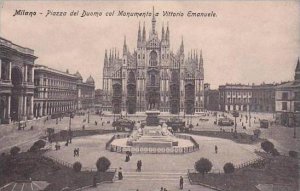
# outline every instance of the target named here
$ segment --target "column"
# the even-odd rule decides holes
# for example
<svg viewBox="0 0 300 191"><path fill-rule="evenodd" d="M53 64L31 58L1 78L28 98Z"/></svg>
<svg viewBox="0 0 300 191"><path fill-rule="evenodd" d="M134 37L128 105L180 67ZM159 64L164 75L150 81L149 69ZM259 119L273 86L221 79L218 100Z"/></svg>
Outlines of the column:
<svg viewBox="0 0 300 191"><path fill-rule="evenodd" d="M38 114L40 118L42 115L43 106L42 102L38 105L40 105L39 110L39 114Z"/></svg>
<svg viewBox="0 0 300 191"><path fill-rule="evenodd" d="M28 70L27 65L24 66L25 80L23 81L28 82L27 70L27 68Z"/></svg>
<svg viewBox="0 0 300 191"><path fill-rule="evenodd" d="M29 115L29 119L33 119L33 110L34 106L33 97L32 95L30 98L30 108Z"/></svg>
<svg viewBox="0 0 300 191"><path fill-rule="evenodd" d="M34 67L31 68L32 72L31 78L33 78L31 80L33 81L31 81L33 84L34 80Z"/></svg>
<svg viewBox="0 0 300 191"><path fill-rule="evenodd" d="M11 110L10 112L11 108L11 95L8 95L8 102L7 106L8 104L7 111L7 117L9 124L11 122L10 119L11 118L10 114Z"/></svg>
<svg viewBox="0 0 300 191"><path fill-rule="evenodd" d="M10 82L11 78L11 74L12 70L11 65L13 63L9 62L9 79L8 79Z"/></svg>
<svg viewBox="0 0 300 191"><path fill-rule="evenodd" d="M27 116L27 97L25 94L24 98L24 102L23 111L24 120L26 120Z"/></svg>
<svg viewBox="0 0 300 191"><path fill-rule="evenodd" d="M19 101L19 102L18 109L19 107L18 114L18 119L21 120L22 120L23 112L23 95L22 95L18 97Z"/></svg>
<svg viewBox="0 0 300 191"><path fill-rule="evenodd" d="M1 82L2 69L2 60L0 58L0 80Z"/></svg>

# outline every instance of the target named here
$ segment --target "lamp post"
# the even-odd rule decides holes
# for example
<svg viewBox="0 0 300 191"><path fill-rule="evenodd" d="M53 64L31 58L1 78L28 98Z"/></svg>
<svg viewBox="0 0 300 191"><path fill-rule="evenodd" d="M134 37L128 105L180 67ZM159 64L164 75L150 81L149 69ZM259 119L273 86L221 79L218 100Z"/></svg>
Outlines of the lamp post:
<svg viewBox="0 0 300 191"><path fill-rule="evenodd" d="M237 128L236 118L239 117L239 113L236 111L234 111L233 115L235 119L235 134L237 132L236 128Z"/></svg>
<svg viewBox="0 0 300 191"><path fill-rule="evenodd" d="M296 138L296 124L297 126L296 121L296 117L294 112L293 117L293 119L294 123L293 121L294 129L294 133L293 138Z"/></svg>
<svg viewBox="0 0 300 191"><path fill-rule="evenodd" d="M90 123L90 111L88 109L88 123Z"/></svg>
<svg viewBox="0 0 300 191"><path fill-rule="evenodd" d="M73 118L73 114L74 113L70 112L69 125L69 140L67 140L67 144L68 142L71 143L72 137L71 124L71 119Z"/></svg>

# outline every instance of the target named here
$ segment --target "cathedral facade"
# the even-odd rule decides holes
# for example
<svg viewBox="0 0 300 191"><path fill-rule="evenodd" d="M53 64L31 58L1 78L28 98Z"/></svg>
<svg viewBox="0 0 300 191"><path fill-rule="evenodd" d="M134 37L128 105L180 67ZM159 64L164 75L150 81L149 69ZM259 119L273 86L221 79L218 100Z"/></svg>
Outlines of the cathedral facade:
<svg viewBox="0 0 300 191"><path fill-rule="evenodd" d="M166 28L162 26L160 39L156 27L156 19L153 13L151 30L148 39L146 35L145 23L142 30L140 24L138 29L136 50L131 53L126 43L126 36L124 39L123 52L121 57L116 49L111 49L108 53L105 49L105 54L103 72L103 84L104 96L103 111L109 111L113 113L118 114L125 112L129 114L133 114L137 112L143 112L150 109L154 109L173 114L177 114L180 112L187 114L193 114L204 111L204 73L202 52L195 51L191 51L185 57L183 38L181 44L176 54L170 50L170 30L168 25Z"/></svg>

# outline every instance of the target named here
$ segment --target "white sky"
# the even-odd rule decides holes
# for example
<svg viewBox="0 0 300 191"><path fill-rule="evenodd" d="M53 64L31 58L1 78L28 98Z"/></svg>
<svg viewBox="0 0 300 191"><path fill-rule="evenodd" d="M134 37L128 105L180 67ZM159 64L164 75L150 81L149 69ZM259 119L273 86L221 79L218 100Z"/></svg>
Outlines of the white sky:
<svg viewBox="0 0 300 191"><path fill-rule="evenodd" d="M17 44L34 49L37 57L36 64L41 64L65 71L67 68L72 73L79 71L85 80L90 74L94 77L97 89L102 87L102 70L105 48L118 47L121 56L124 34L127 38L127 43L131 52L136 46L138 23L146 22L147 38L151 27L151 17L144 18L110 17L64 17L52 16L44 17L48 10L69 12L73 10L100 11L105 12L115 10L120 10L137 12L152 11L152 6L155 6L155 11L161 14L157 18L157 29L160 37L162 22L169 22L171 46L174 52L178 50L182 35L184 39L185 53L191 49L202 49L204 58L205 82L211 84L213 88L226 83L254 83L258 84L264 82L268 83L284 81L293 79L297 59L300 54L300 1L216 1L212 2L206 1L164 1L145 1L141 2L135 1L124 2L120 1L109 2L105 1L92 1L88 2L74 1L32 1L28 2L16 1L6 1L1 4L0 23L0 36ZM186 12L190 10L197 12L209 12L213 11L218 14L216 18L163 17L161 12L168 10ZM24 16L13 16L16 9L23 9L29 11L36 11L38 15L34 17ZM40 11L45 15L39 15Z"/></svg>

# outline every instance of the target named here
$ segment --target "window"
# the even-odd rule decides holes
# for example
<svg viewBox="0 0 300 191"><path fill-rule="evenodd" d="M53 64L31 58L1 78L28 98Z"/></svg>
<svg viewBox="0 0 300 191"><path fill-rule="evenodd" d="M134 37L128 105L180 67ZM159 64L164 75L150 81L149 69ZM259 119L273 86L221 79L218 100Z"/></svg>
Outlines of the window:
<svg viewBox="0 0 300 191"><path fill-rule="evenodd" d="M282 110L286 111L287 109L287 102L282 102Z"/></svg>
<svg viewBox="0 0 300 191"><path fill-rule="evenodd" d="M295 112L300 112L300 102L295 102L294 104L294 108Z"/></svg>
<svg viewBox="0 0 300 191"><path fill-rule="evenodd" d="M295 92L295 100L300 101L300 92Z"/></svg>
<svg viewBox="0 0 300 191"><path fill-rule="evenodd" d="M282 95L282 100L288 100L288 92L283 92Z"/></svg>

